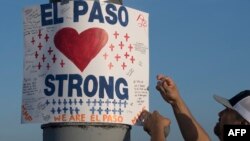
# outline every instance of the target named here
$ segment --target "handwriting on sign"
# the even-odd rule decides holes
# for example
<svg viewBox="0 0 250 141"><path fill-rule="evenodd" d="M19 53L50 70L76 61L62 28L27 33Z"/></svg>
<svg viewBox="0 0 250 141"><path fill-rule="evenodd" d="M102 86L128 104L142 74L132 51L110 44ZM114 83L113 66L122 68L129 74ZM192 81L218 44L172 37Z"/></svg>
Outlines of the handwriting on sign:
<svg viewBox="0 0 250 141"><path fill-rule="evenodd" d="M26 105L22 105L22 114L25 120L28 121L32 121L32 118L28 112L25 106Z"/></svg>

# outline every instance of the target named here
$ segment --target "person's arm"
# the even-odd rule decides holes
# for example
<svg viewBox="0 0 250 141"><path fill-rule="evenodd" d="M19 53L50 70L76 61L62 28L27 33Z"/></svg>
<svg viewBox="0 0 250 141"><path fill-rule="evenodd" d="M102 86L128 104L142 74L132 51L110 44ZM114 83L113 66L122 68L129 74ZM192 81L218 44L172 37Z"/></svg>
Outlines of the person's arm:
<svg viewBox="0 0 250 141"><path fill-rule="evenodd" d="M148 111L143 111L141 115L140 116L140 120L141 120L144 127L144 129L151 137L151 141L165 141L167 136L165 132L165 127L166 129L169 125L170 127L170 120L162 116L156 111L155 111L152 113L146 112Z"/></svg>
<svg viewBox="0 0 250 141"><path fill-rule="evenodd" d="M158 82L156 88L161 94L164 100L169 103L172 107L182 135L185 141L210 141L210 139L207 133L195 119L191 113L183 100L179 94L178 88L177 87L172 79L163 75L158 75L157 78Z"/></svg>

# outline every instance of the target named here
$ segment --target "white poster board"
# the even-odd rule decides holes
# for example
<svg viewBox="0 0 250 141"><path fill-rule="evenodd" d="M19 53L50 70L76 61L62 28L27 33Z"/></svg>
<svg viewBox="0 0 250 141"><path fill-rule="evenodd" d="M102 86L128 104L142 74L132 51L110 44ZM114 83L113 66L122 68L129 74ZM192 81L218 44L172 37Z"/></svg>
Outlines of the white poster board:
<svg viewBox="0 0 250 141"><path fill-rule="evenodd" d="M148 23L148 14L143 12L119 5L89 1L71 1L66 4L57 3L53 4L45 4L24 9L24 71L23 86L22 109L22 123L38 123L61 122L92 122L119 123L132 125L137 124L138 116L143 109L148 110L149 62Z"/></svg>

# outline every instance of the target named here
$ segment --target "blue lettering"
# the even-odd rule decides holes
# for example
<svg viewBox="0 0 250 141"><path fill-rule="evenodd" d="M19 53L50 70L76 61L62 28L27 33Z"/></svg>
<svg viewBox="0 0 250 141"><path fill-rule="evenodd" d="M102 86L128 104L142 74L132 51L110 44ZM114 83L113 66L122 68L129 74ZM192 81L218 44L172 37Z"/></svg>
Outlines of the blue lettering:
<svg viewBox="0 0 250 141"><path fill-rule="evenodd" d="M59 84L58 85L58 96L61 97L63 96L63 81L66 80L68 79L66 78L68 78L66 74L62 74L60 75L56 75L56 81L57 79Z"/></svg>
<svg viewBox="0 0 250 141"><path fill-rule="evenodd" d="M45 85L50 89L44 89L44 94L47 96L52 96L54 94L55 90L55 85L50 81L54 81L55 79L53 75L48 75L45 79Z"/></svg>
<svg viewBox="0 0 250 141"><path fill-rule="evenodd" d="M128 88L127 87L128 85L125 79L121 78L119 78L116 83L115 86L115 91L118 98L122 100L124 99L128 99ZM123 93L121 93L120 88L121 84L123 84L123 86L126 86L122 88Z"/></svg>
<svg viewBox="0 0 250 141"><path fill-rule="evenodd" d="M110 24L115 25L113 24L117 23L117 18L116 13L113 12L117 10L115 6L116 5L111 4L107 4L106 9L106 11L109 16L105 16L106 21Z"/></svg>
<svg viewBox="0 0 250 141"><path fill-rule="evenodd" d="M128 25L129 20L128 16L128 12L126 8L127 7L122 6L119 8L118 15L120 24L125 27L126 26ZM125 19L123 19L123 15L121 14L124 14Z"/></svg>
<svg viewBox="0 0 250 141"><path fill-rule="evenodd" d="M68 96L71 97L72 97L73 93L73 89L75 89L78 97L81 97L82 95L81 87L82 83L82 81L83 81L81 76L77 74L71 74L69 75L68 90Z"/></svg>
<svg viewBox="0 0 250 141"><path fill-rule="evenodd" d="M52 4L42 4L41 6L40 4L41 12L41 18L42 26L51 25L53 24L53 20L51 19L47 19L50 18L52 17L52 11L46 12L47 11L50 9L52 9Z"/></svg>
<svg viewBox="0 0 250 141"><path fill-rule="evenodd" d="M88 10L88 4L84 1L74 1L74 22L78 22L79 20L79 16L82 15L86 14ZM80 10L80 7L82 7L82 10Z"/></svg>
<svg viewBox="0 0 250 141"><path fill-rule="evenodd" d="M57 3L52 3L54 4L50 3L52 4L44 4L40 6L41 12L41 20L42 26L45 26L54 24L58 24L63 23L63 19L61 16L59 19L58 14L58 10ZM52 9L53 11L53 17L52 14Z"/></svg>
<svg viewBox="0 0 250 141"><path fill-rule="evenodd" d="M59 98L66 94L64 93L66 92L68 97L72 97L74 93L78 97L82 97L82 94L84 94L88 97L93 97L98 94L99 98L104 98L106 94L109 99L114 99L114 95L115 93L116 97L122 100L125 99L129 99L128 89L128 85L127 81L123 78L119 78L115 81L114 77L110 76L107 78L104 76L95 77L94 75L88 75L84 80L81 75L77 74L60 74L54 75L50 74L46 76L45 80L45 84L46 88L44 90L44 94L47 96L51 96L55 94L57 89L58 93L57 94ZM65 83L68 83L68 89L64 87Z"/></svg>
<svg viewBox="0 0 250 141"><path fill-rule="evenodd" d="M113 77L109 77L109 79L108 84L105 77L104 76L100 76L100 84L99 93L100 97L99 95L100 98L104 98L104 90L105 90L109 99L113 99L114 98L113 91L114 91L113 88L114 84L112 83L114 83L114 79Z"/></svg>
<svg viewBox="0 0 250 141"><path fill-rule="evenodd" d="M96 18L97 21L98 19L100 23L104 23L104 20L102 12L100 5L100 3L95 1L92 8L90 15L89 22L93 22Z"/></svg>
<svg viewBox="0 0 250 141"><path fill-rule="evenodd" d="M95 1L92 6L91 9L88 20L88 22L94 22L95 20L100 23L104 23L106 22L109 24L114 25L118 23L119 24L124 27L128 26L129 20L129 15L127 10L126 7L122 6L116 7L116 5L110 3L106 4L105 11L102 11L102 8L99 2ZM41 22L42 26L46 26L55 24L59 24L64 22L64 18L63 17L59 17L58 14L60 10L59 3L52 3L48 4L44 4L40 5L41 13ZM89 7L88 2L84 1L73 1L73 22L79 22L80 16L82 16L88 13Z"/></svg>
<svg viewBox="0 0 250 141"><path fill-rule="evenodd" d="M84 93L87 95L85 96L92 97L96 94L98 86L98 83L96 77L94 75L90 75L88 76L87 76L84 82ZM92 79L93 85L92 91L89 91L89 81L91 81Z"/></svg>
<svg viewBox="0 0 250 141"><path fill-rule="evenodd" d="M54 21L54 25L55 24L63 23L63 18L61 17L62 18L58 18L58 11L57 4L59 3L53 3L54 8L53 6Z"/></svg>

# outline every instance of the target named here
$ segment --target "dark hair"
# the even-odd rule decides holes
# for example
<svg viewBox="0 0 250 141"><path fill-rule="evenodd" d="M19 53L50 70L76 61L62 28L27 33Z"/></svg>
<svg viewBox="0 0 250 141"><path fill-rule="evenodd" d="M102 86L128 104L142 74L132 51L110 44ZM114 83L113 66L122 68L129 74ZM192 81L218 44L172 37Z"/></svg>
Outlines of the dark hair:
<svg viewBox="0 0 250 141"><path fill-rule="evenodd" d="M250 123L237 112L236 113L238 114L235 114L235 118L240 121L242 121L240 122L244 125L250 125Z"/></svg>

